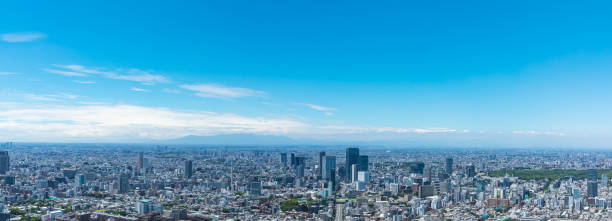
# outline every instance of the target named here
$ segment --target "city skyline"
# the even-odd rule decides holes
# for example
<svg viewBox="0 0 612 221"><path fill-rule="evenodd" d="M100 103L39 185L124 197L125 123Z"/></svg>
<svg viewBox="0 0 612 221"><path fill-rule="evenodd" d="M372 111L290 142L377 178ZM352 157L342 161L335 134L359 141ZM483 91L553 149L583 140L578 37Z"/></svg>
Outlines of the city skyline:
<svg viewBox="0 0 612 221"><path fill-rule="evenodd" d="M606 2L584 4L551 2L525 2L515 5L492 2L446 3L426 3L404 2L374 4L361 2L334 3L322 2L299 3L191 2L180 5L155 2L144 5L140 3L78 2L41 2L35 6L22 2L5 2L0 12L0 141L37 142L163 142L190 136L216 136L251 135L283 144L275 137L290 139L289 143L377 144L395 146L502 147L583 147L610 148L612 144L611 88L606 84L612 82L611 19Z"/></svg>

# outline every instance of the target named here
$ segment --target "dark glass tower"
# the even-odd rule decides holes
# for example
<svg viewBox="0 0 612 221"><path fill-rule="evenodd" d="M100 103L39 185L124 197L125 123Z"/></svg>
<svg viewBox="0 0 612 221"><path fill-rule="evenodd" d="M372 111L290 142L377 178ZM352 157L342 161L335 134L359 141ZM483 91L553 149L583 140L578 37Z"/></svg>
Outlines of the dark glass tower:
<svg viewBox="0 0 612 221"><path fill-rule="evenodd" d="M369 171L369 159L367 155L360 155L358 159L358 171Z"/></svg>
<svg viewBox="0 0 612 221"><path fill-rule="evenodd" d="M319 162L318 173L317 175L318 179L321 179L323 175L323 171L324 161L326 153L324 152L320 152L319 155Z"/></svg>
<svg viewBox="0 0 612 221"><path fill-rule="evenodd" d="M597 170L593 169L589 169L588 171L587 169L587 193L588 197L597 197L598 193L598 189Z"/></svg>
<svg viewBox="0 0 612 221"><path fill-rule="evenodd" d="M357 148L347 148L346 151L346 176L345 178L346 182L350 182L351 181L352 169L352 165L354 164L358 164L359 153L359 149Z"/></svg>
<svg viewBox="0 0 612 221"><path fill-rule="evenodd" d="M10 167L10 160L9 156L8 151L0 151L0 174L5 174L9 171Z"/></svg>
<svg viewBox="0 0 612 221"><path fill-rule="evenodd" d="M186 160L185 163L185 169L184 167L185 177L187 178L191 178L193 174L193 168L192 161L190 160Z"/></svg>
<svg viewBox="0 0 612 221"><path fill-rule="evenodd" d="M453 170L453 158L446 158L446 171L448 174L452 174Z"/></svg>

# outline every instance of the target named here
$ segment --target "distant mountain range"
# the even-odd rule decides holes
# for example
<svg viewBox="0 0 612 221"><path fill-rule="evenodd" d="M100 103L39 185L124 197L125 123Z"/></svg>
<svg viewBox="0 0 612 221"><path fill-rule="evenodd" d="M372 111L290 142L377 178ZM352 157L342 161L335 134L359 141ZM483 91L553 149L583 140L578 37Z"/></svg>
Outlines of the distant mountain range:
<svg viewBox="0 0 612 221"><path fill-rule="evenodd" d="M215 145L287 145L310 144L328 144L332 142L328 142L308 139L296 139L283 136L264 135L244 134L223 134L225 135L203 136L197 136L191 135L175 139L160 141L161 142L169 144L192 144Z"/></svg>

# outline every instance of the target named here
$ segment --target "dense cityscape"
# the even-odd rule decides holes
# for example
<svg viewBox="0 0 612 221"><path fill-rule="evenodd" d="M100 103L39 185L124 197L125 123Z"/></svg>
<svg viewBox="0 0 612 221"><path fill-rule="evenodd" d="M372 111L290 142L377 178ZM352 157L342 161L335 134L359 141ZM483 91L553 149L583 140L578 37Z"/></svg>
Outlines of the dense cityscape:
<svg viewBox="0 0 612 221"><path fill-rule="evenodd" d="M501 149L455 149L318 146L273 146L269 147L108 144L34 144L9 142L1 144L0 161L1 184L0 195L1 220L351 220L612 220L612 197L609 186L612 164L609 151Z"/></svg>

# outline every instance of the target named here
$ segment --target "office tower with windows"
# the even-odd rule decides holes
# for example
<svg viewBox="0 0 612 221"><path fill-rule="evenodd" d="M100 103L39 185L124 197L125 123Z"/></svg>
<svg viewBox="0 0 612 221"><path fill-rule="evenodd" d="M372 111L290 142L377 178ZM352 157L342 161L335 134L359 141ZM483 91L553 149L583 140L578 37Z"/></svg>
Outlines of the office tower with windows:
<svg viewBox="0 0 612 221"><path fill-rule="evenodd" d="M139 152L138 155L138 169L142 169L144 165L143 164L143 160L144 156L143 152Z"/></svg>
<svg viewBox="0 0 612 221"><path fill-rule="evenodd" d="M4 151L0 151L0 174L6 174L10 169L10 158L8 152L9 151L2 150Z"/></svg>
<svg viewBox="0 0 612 221"><path fill-rule="evenodd" d="M279 161L281 161L281 165L286 166L287 166L287 154L285 153L281 153L280 156L281 160Z"/></svg>
<svg viewBox="0 0 612 221"><path fill-rule="evenodd" d="M351 182L353 173L352 170L352 165L354 164L358 164L359 153L359 149L357 148L347 148L346 151L346 179L345 177L346 182Z"/></svg>
<svg viewBox="0 0 612 221"><path fill-rule="evenodd" d="M124 174L121 174L119 178L119 192L120 194L124 194L128 192L129 192L129 179L128 175Z"/></svg>
<svg viewBox="0 0 612 221"><path fill-rule="evenodd" d="M334 174L335 174L336 164L336 157L334 156L325 156L324 161L325 161L323 165L323 179L330 180L331 177L332 179L330 171L334 170ZM334 179L336 178L334 177L333 177Z"/></svg>
<svg viewBox="0 0 612 221"><path fill-rule="evenodd" d="M601 183L604 188L607 188L609 179L607 174L603 173L602 172Z"/></svg>
<svg viewBox="0 0 612 221"><path fill-rule="evenodd" d="M296 154L292 153L290 155L290 162L291 166L295 166L296 165L295 162L295 155Z"/></svg>
<svg viewBox="0 0 612 221"><path fill-rule="evenodd" d="M358 166L360 165L356 164L352 164L351 167L352 167L351 170L351 177L350 182L356 182L358 177Z"/></svg>
<svg viewBox="0 0 612 221"><path fill-rule="evenodd" d="M299 177L304 177L305 161L305 157L301 156L303 157L295 157L295 164L296 176Z"/></svg>
<svg viewBox="0 0 612 221"><path fill-rule="evenodd" d="M324 152L319 152L319 164L317 174L317 178L320 179L322 178L323 174L323 167L324 161L323 163L326 153Z"/></svg>
<svg viewBox="0 0 612 221"><path fill-rule="evenodd" d="M193 174L193 167L192 162L191 160L187 160L185 161L184 172L186 174L184 174L186 178L191 178Z"/></svg>
<svg viewBox="0 0 612 221"><path fill-rule="evenodd" d="M597 170L593 169L589 169L588 171L587 169L587 196L590 197L596 197L598 194L597 172Z"/></svg>
<svg viewBox="0 0 612 221"><path fill-rule="evenodd" d="M450 158L446 158L446 171L449 175L452 174L453 170L453 158L452 158L448 157Z"/></svg>
<svg viewBox="0 0 612 221"><path fill-rule="evenodd" d="M358 159L358 171L369 171L369 159L367 155L360 155Z"/></svg>
<svg viewBox="0 0 612 221"><path fill-rule="evenodd" d="M467 167L467 171L466 173L467 177L474 177L476 175L475 170L475 166L473 165L468 165Z"/></svg>

